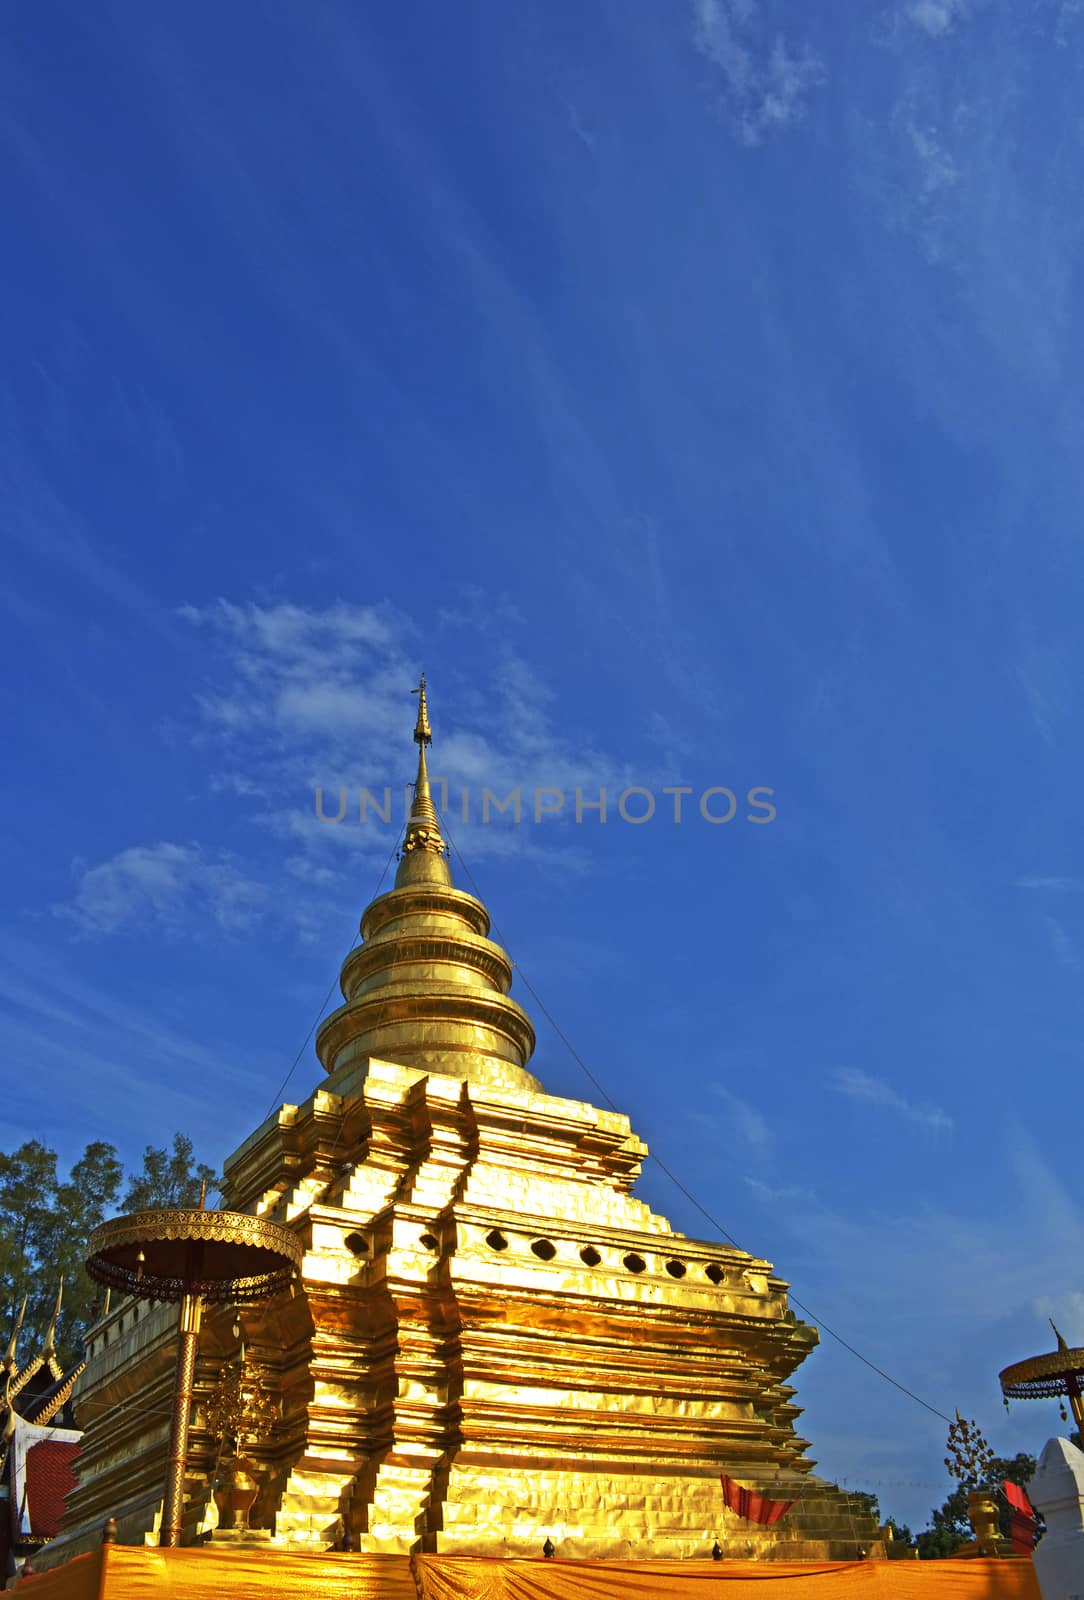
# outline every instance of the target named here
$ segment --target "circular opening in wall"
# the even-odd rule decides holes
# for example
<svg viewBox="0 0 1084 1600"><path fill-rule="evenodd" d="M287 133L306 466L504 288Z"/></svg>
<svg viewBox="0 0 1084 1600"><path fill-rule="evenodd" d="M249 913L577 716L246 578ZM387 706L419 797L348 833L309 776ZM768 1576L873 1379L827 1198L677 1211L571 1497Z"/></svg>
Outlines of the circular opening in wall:
<svg viewBox="0 0 1084 1600"><path fill-rule="evenodd" d="M431 1233L427 1232L420 1235L420 1242L426 1249L434 1251L439 1248L439 1240Z"/></svg>
<svg viewBox="0 0 1084 1600"><path fill-rule="evenodd" d="M722 1268L715 1264L710 1264L705 1269L705 1276L713 1283L718 1285L724 1281L725 1274Z"/></svg>
<svg viewBox="0 0 1084 1600"><path fill-rule="evenodd" d="M675 1279L679 1279L684 1277L686 1273L686 1266L681 1262L677 1260L671 1260L666 1263L666 1270L669 1275Z"/></svg>
<svg viewBox="0 0 1084 1600"><path fill-rule="evenodd" d="M629 1253L623 1258L624 1264L629 1271L635 1273L643 1273L646 1269L646 1261L640 1256L634 1253Z"/></svg>
<svg viewBox="0 0 1084 1600"><path fill-rule="evenodd" d="M368 1254L370 1250L369 1242L359 1232L352 1232L346 1236L344 1241L349 1251L356 1256L363 1256Z"/></svg>
<svg viewBox="0 0 1084 1600"><path fill-rule="evenodd" d="M602 1258L599 1252L592 1246L588 1245L579 1252L581 1260L590 1267L595 1267L601 1263Z"/></svg>
<svg viewBox="0 0 1084 1600"><path fill-rule="evenodd" d="M485 1237L486 1242L492 1250L502 1251L508 1248L509 1242L507 1238L497 1229L492 1229Z"/></svg>
<svg viewBox="0 0 1084 1600"><path fill-rule="evenodd" d="M552 1242L546 1239L541 1239L533 1242L530 1247L532 1252L539 1258L545 1261L551 1260L556 1254L556 1249Z"/></svg>

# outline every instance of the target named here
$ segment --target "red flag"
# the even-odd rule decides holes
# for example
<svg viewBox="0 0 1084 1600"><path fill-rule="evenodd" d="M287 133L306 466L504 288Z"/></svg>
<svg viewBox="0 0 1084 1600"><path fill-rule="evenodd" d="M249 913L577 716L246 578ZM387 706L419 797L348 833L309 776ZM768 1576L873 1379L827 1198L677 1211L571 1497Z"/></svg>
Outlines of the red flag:
<svg viewBox="0 0 1084 1600"><path fill-rule="evenodd" d="M1037 1524L1035 1512L1023 1488L1016 1484L1005 1480L1003 1487L1010 1509L1010 1536L1015 1553L1029 1554L1034 1547Z"/></svg>
<svg viewBox="0 0 1084 1600"><path fill-rule="evenodd" d="M771 1525L781 1520L798 1501L775 1501L753 1490L738 1484L726 1474L721 1474L721 1481L725 1503L729 1509L744 1519L765 1525Z"/></svg>

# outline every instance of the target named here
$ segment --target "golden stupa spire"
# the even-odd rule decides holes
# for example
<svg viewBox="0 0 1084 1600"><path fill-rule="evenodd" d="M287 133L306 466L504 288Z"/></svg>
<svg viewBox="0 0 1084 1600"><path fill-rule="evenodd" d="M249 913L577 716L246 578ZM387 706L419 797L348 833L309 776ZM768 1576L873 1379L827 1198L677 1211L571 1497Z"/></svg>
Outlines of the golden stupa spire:
<svg viewBox="0 0 1084 1600"><path fill-rule="evenodd" d="M483 902L453 884L439 819L430 789L426 750L432 739L424 674L414 693L419 697L413 737L418 746L418 773L394 886L368 905L361 918L362 943L345 958L340 978L345 1004L324 1020L317 1033L317 1054L330 1075L366 1057L500 1087L537 1091L541 1085L525 1068L536 1042L530 1019L510 996L513 964L504 949L488 938L490 919Z"/></svg>
<svg viewBox="0 0 1084 1600"><path fill-rule="evenodd" d="M1058 1351L1065 1351L1069 1348L1066 1341L1054 1323L1052 1318L1049 1318L1050 1324L1055 1334L1058 1344Z"/></svg>
<svg viewBox="0 0 1084 1600"><path fill-rule="evenodd" d="M426 681L423 673L418 687L410 692L419 696L416 722L413 737L418 746L418 767L411 810L402 847L395 883L397 888L409 884L430 883L451 884L451 877L446 861L447 847L442 835L438 815L432 799L425 748L432 743L432 733L428 715Z"/></svg>

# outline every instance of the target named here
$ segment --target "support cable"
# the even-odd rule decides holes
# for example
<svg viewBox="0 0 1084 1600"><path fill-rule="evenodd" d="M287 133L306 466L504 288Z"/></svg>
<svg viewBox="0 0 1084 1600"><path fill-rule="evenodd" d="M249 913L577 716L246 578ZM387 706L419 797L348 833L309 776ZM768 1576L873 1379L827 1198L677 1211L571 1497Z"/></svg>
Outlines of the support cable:
<svg viewBox="0 0 1084 1600"><path fill-rule="evenodd" d="M820 1318L794 1294L788 1291L788 1300L845 1349L881 1378L931 1413L951 1425L952 1419L901 1383L864 1355L857 1348ZM519 978L563 1045L602 1098L611 1109L620 1113L620 1108L572 1044L518 963L514 963ZM696 1210L710 1223L712 1227L736 1248L742 1248L724 1226L697 1198L684 1183L652 1148L647 1155ZM447 824L447 816L442 814L441 820L452 848L478 899L483 899L476 881L461 853ZM492 926L502 944L507 947L499 926L493 921Z"/></svg>

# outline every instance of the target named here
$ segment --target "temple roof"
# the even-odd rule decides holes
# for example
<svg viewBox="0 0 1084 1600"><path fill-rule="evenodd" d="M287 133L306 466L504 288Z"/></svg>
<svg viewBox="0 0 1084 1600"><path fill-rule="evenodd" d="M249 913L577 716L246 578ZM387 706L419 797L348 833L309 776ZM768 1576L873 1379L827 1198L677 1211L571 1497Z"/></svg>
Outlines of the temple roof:
<svg viewBox="0 0 1084 1600"><path fill-rule="evenodd" d="M7 1509L11 1524L0 1541L4 1550L38 1548L58 1533L65 1497L75 1485L73 1463L82 1436L76 1429L61 1427L59 1419L86 1364L85 1357L65 1373L55 1353L56 1326L62 1302L63 1282L41 1349L21 1367L18 1361L18 1343L28 1301L23 1300L0 1369L0 1481L7 1489Z"/></svg>

